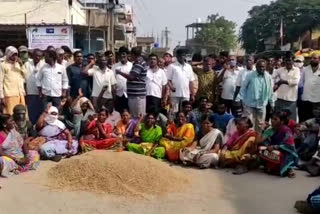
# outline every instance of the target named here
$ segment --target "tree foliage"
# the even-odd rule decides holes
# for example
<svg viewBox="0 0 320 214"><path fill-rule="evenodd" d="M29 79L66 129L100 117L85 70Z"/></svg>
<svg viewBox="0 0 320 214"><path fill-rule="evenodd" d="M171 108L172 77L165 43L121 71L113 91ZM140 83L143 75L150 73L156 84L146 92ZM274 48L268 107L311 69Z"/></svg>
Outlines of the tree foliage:
<svg viewBox="0 0 320 214"><path fill-rule="evenodd" d="M259 52L264 50L264 41L271 37L277 38L277 45L280 46L280 28L281 18L283 21L284 43L292 43L298 40L301 35L320 24L320 0L279 0L272 2L268 5L254 6L249 12L249 17L241 27L240 40L248 53Z"/></svg>
<svg viewBox="0 0 320 214"><path fill-rule="evenodd" d="M214 14L207 17L207 23L201 30L197 32L195 39L202 43L202 44L206 44L207 48L207 50L211 53L217 53L223 50L229 50L235 47L236 43L237 37L235 33L236 24L233 22L228 20L224 17L217 14Z"/></svg>

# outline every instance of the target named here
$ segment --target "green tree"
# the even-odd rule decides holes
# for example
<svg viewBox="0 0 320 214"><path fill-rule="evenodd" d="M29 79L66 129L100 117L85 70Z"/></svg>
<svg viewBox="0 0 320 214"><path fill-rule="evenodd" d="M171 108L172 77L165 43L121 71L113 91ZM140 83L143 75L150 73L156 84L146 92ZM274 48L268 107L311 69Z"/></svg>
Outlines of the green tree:
<svg viewBox="0 0 320 214"><path fill-rule="evenodd" d="M229 50L235 47L236 43L237 37L235 33L236 24L233 22L225 19L225 17L214 14L207 17L207 23L201 30L197 32L195 39L199 41L200 43L205 44L206 44L207 48L207 50L211 53L217 53L223 50Z"/></svg>
<svg viewBox="0 0 320 214"><path fill-rule="evenodd" d="M244 49L249 53L259 52L265 50L264 42L271 37L276 38L276 48L280 48L280 24L283 19L283 28L284 38L283 36L284 43L292 43L298 40L301 35L319 25L320 21L320 0L279 0L272 2L268 5L254 6L249 12L249 17L242 26L239 39L242 43Z"/></svg>

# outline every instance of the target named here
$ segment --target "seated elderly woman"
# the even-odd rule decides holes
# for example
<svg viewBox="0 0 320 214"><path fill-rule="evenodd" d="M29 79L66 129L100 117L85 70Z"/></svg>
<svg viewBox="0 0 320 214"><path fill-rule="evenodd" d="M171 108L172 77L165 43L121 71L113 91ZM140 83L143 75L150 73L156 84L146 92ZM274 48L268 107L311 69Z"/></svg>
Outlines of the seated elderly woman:
<svg viewBox="0 0 320 214"><path fill-rule="evenodd" d="M113 134L113 130L111 125L110 124L106 122L108 115L108 113L106 109L100 109L98 114L98 118L92 118L92 120L89 120L85 126L84 131L84 135L80 140L80 144L82 152L85 152L97 149L100 150L106 149L110 149L115 146L118 140L117 139L115 134Z"/></svg>
<svg viewBox="0 0 320 214"><path fill-rule="evenodd" d="M12 118L8 115L4 114L5 115L0 115L0 176L6 177L12 174L15 174L29 170L36 169L39 163L39 156L38 152L29 150L22 137L15 129L15 124Z"/></svg>
<svg viewBox="0 0 320 214"><path fill-rule="evenodd" d="M257 156L257 146L256 139L257 133L251 129L253 125L250 119L246 117L242 117L235 120L236 128L237 126L237 131L233 133L224 146L221 153L220 158L220 167L235 167L235 171L234 174L242 174L248 172L248 164L255 160Z"/></svg>
<svg viewBox="0 0 320 214"><path fill-rule="evenodd" d="M45 111L40 117L36 125L36 129L38 130L38 135L46 138L46 143L40 147L40 154L43 159L56 161L60 161L63 155L65 155L69 157L78 153L78 141L73 139L70 131L66 127L62 121L58 120L58 109L53 106L49 106Z"/></svg>
<svg viewBox="0 0 320 214"><path fill-rule="evenodd" d="M135 138L135 132L138 121L139 120L133 119L132 119L130 114L128 110L126 109L124 109L121 115L121 119L117 124L115 128L116 129L115 131L119 139L122 139L122 142L125 144L129 142L137 142Z"/></svg>
<svg viewBox="0 0 320 214"><path fill-rule="evenodd" d="M276 174L282 176L287 176L290 178L294 178L295 174L292 168L296 163L298 156L295 149L295 144L292 133L291 129L287 126L289 119L289 115L284 111L273 113L271 122L273 126L264 132L262 137L257 141L263 143L263 146L259 147L260 158L264 161L265 171L268 173Z"/></svg>
<svg viewBox="0 0 320 214"><path fill-rule="evenodd" d="M169 124L168 128L167 133L160 141L160 145L164 147L165 147L168 160L173 161L178 161L179 159L179 155L180 149L187 147L191 145L195 137L195 132L194 127L191 123L187 123L187 119L185 114L182 112L178 112L177 115L176 119L177 118L175 123L173 123Z"/></svg>
<svg viewBox="0 0 320 214"><path fill-rule="evenodd" d="M159 140L161 139L162 135L162 130L160 126L156 125L156 118L154 114L150 113L146 115L146 122L142 123L143 117L140 117L139 121L136 127L136 137L140 138L140 140L139 144L133 143L128 143L126 146L128 150L139 154L142 154L154 157L158 159L161 159L165 157L165 151L164 147L159 147Z"/></svg>
<svg viewBox="0 0 320 214"><path fill-rule="evenodd" d="M199 132L197 138L194 142L190 147L182 148L180 151L180 159L184 165L192 164L196 165L202 169L211 167L217 167L219 162L219 154L223 144L223 135L221 131L213 127L213 122L210 118L210 115L204 115L201 120L202 120L201 132Z"/></svg>
<svg viewBox="0 0 320 214"><path fill-rule="evenodd" d="M95 111L93 106L91 102L88 98L84 97L82 97L82 93L79 93L79 95L74 101L72 104L72 113L74 114L73 118L74 128L74 134L76 137L80 137L80 134L84 127L83 127L86 122L89 118L95 114Z"/></svg>

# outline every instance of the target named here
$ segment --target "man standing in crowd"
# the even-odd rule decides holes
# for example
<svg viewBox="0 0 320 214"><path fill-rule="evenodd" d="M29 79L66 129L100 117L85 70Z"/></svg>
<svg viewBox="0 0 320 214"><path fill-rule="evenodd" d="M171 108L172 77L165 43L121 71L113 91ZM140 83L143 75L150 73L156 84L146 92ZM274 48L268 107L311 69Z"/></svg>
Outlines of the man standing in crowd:
<svg viewBox="0 0 320 214"><path fill-rule="evenodd" d="M199 104L201 96L202 97L206 97L208 98L208 102L213 103L214 103L215 99L216 81L216 74L213 68L215 64L215 60L210 57L205 57L203 60L203 66L202 70L197 73L198 77L199 85L198 91L196 95L196 100Z"/></svg>
<svg viewBox="0 0 320 214"><path fill-rule="evenodd" d="M221 72L219 76L222 81L222 89L221 98L223 103L225 103L227 110L228 113L232 113L234 115L238 115L238 109L240 109L240 99L238 95L234 100L234 95L236 88L236 82L240 71L238 70L237 65L237 61L235 56L230 56L228 63L228 65L225 70Z"/></svg>
<svg viewBox="0 0 320 214"><path fill-rule="evenodd" d="M115 106L116 111L121 112L125 109L128 109L128 104L127 85L127 79L121 75L115 73L118 70L124 73L129 74L132 68L132 64L128 59L129 50L125 47L120 47L119 49L119 53L120 61L114 65L112 69L115 75L117 83L116 89Z"/></svg>
<svg viewBox="0 0 320 214"><path fill-rule="evenodd" d="M40 97L39 96L39 91L37 85L37 81L38 75L41 69L44 65L45 63L42 59L43 54L41 50L39 49L34 49L32 55L32 60L30 60L25 63L26 73L26 93L27 91L26 101L28 108L28 110L29 118L32 124L35 124L43 111L42 105L40 105L41 101Z"/></svg>
<svg viewBox="0 0 320 214"><path fill-rule="evenodd" d="M291 113L290 118L295 121L296 121L296 117L297 113L296 110L296 105L298 93L298 85L300 78L300 69L293 66L293 62L291 58L287 58L285 62L286 66L274 71L273 76L273 77L275 84L274 89L276 92L277 99L275 105L275 110L277 111L281 111L286 109L290 110Z"/></svg>
<svg viewBox="0 0 320 214"><path fill-rule="evenodd" d="M304 60L305 60L303 56L301 55L294 57L294 66L298 68L299 68L300 72L300 80L298 86L298 91L297 106L299 121L299 122L303 122L301 120L301 118L303 118L304 111L303 106L302 96L303 92L304 74Z"/></svg>
<svg viewBox="0 0 320 214"><path fill-rule="evenodd" d="M106 108L108 109L112 109L114 108L113 99L113 93L115 92L116 82L117 84L114 74L111 69L110 70L107 66L107 59L105 55L101 54L100 54L97 60L97 66L93 66L92 68L87 71L88 75L93 77L93 81L92 100L94 106L97 112L102 106L108 107ZM99 95L102 90L102 88L105 88L105 92L102 97L102 101L99 106L98 100L99 96Z"/></svg>
<svg viewBox="0 0 320 214"><path fill-rule="evenodd" d="M64 66L66 68L68 63L65 59L65 51L61 48L57 48L56 51L57 59L57 63Z"/></svg>
<svg viewBox="0 0 320 214"><path fill-rule="evenodd" d="M127 85L128 103L130 112L132 116L133 117L137 118L142 114L143 116L146 112L146 82L147 68L147 64L143 59L141 50L137 47L133 47L131 51L131 59L134 63L132 68L129 74L119 70L116 70L116 74L118 74L126 78L127 80Z"/></svg>
<svg viewBox="0 0 320 214"><path fill-rule="evenodd" d="M3 113L8 114L13 114L13 109L16 105L20 104L25 105L25 93L24 84L25 80L26 72L25 68L22 62L18 57L18 51L14 46L10 46L6 48L5 55L5 61L0 64L0 94L1 104L4 106Z"/></svg>
<svg viewBox="0 0 320 214"><path fill-rule="evenodd" d="M107 59L107 66L109 69L113 69L112 68L114 64L114 55L112 51L107 51L106 50L105 55Z"/></svg>
<svg viewBox="0 0 320 214"><path fill-rule="evenodd" d="M25 46L21 46L18 48L19 56L20 59L23 63L24 64L29 61L29 59L28 48Z"/></svg>
<svg viewBox="0 0 320 214"><path fill-rule="evenodd" d="M194 83L195 79L193 71L191 65L187 64L186 61L186 53L183 49L179 49L176 53L177 57L177 62L174 63L169 66L167 71L167 75L169 82L169 86L172 92L171 95L171 99L172 109L173 113L177 113L179 110L179 108L183 101L189 101L194 102L195 100L194 87Z"/></svg>
<svg viewBox="0 0 320 214"><path fill-rule="evenodd" d="M313 109L320 104L320 94L319 90L320 82L320 72L319 59L319 55L317 54L313 54L311 60L310 65L305 68L303 76L303 92L302 96L304 113L305 112L300 119L301 122L305 121L312 118L313 117L312 112Z"/></svg>
<svg viewBox="0 0 320 214"><path fill-rule="evenodd" d="M246 62L246 68L245 68L242 70L240 72L237 78L236 83L236 89L233 98L233 102L236 102L236 100L238 96L242 85L245 80L247 75L252 72L253 72L254 68L254 58L253 56L249 56ZM240 94L240 98L241 100L243 99L242 94Z"/></svg>
<svg viewBox="0 0 320 214"><path fill-rule="evenodd" d="M273 95L273 88L272 78L270 74L266 72L266 61L259 59L256 65L256 71L252 72L253 73L248 74L241 88L241 93L243 96L244 110L243 114L251 119L254 124L254 127L256 131L261 133L264 127L266 112L266 107L269 102L272 110L274 106Z"/></svg>
<svg viewBox="0 0 320 214"><path fill-rule="evenodd" d="M167 96L166 91L167 79L166 75L164 71L158 67L158 56L152 53L149 57L149 68L147 71L146 87L147 91L146 101L147 105L147 112L150 113L152 112L157 114L161 112L161 106L165 106L166 104Z"/></svg>
<svg viewBox="0 0 320 214"><path fill-rule="evenodd" d="M78 96L79 90L80 88L82 91L83 96L88 97L90 96L89 91L89 81L87 75L86 75L82 72L83 68L83 56L81 51L76 51L73 55L74 60L73 64L67 67L67 73L69 81L70 89L70 96L74 99Z"/></svg>
<svg viewBox="0 0 320 214"><path fill-rule="evenodd" d="M37 84L39 91L40 97L42 100L43 105L43 109L47 109L46 108L49 102L51 102L53 106L59 108L61 104L61 97L67 97L67 91L69 86L68 82L68 78L65 67L57 62L57 57L56 52L52 51L48 51L46 54L45 59L46 64L42 67L38 75Z"/></svg>
<svg viewBox="0 0 320 214"><path fill-rule="evenodd" d="M173 57L171 53L170 52L166 52L163 56L164 62L164 67L165 73L168 67L172 62L172 57Z"/></svg>

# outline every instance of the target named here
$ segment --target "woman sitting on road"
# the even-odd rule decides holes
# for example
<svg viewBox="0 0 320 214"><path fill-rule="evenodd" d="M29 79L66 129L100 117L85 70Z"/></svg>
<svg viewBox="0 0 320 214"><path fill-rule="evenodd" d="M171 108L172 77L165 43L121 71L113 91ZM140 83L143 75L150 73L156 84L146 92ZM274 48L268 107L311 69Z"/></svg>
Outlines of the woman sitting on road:
<svg viewBox="0 0 320 214"><path fill-rule="evenodd" d="M292 168L295 164L298 158L298 156L295 150L295 145L291 129L287 126L289 119L289 115L285 112L280 112L273 114L271 122L273 126L264 132L262 138L258 141L263 143L264 145L259 148L260 157L264 162L266 172L276 174L282 176L287 176L291 178L295 177L295 174Z"/></svg>
<svg viewBox="0 0 320 214"><path fill-rule="evenodd" d="M197 139L190 147L182 148L180 151L180 159L184 165L190 164L194 164L198 166L202 169L212 167L210 166L217 167L219 162L219 154L223 144L223 135L221 131L213 127L213 122L207 114L202 117L202 128L200 133L198 134Z"/></svg>
<svg viewBox="0 0 320 214"><path fill-rule="evenodd" d="M24 141L21 135L16 131L14 122L10 115L5 114L0 116L0 176L7 177L12 174L15 174L29 170L34 170L38 166L40 157L37 151L29 150L27 145Z"/></svg>
<svg viewBox="0 0 320 214"><path fill-rule="evenodd" d="M168 130L166 135L160 141L160 145L165 147L167 156L170 161L178 161L179 159L179 155L180 149L184 148L191 145L195 137L195 132L194 127L191 123L187 123L186 115L182 112L178 112L177 115L176 123L172 123L168 126Z"/></svg>
<svg viewBox="0 0 320 214"><path fill-rule="evenodd" d="M119 139L121 139L124 144L128 143L129 142L138 142L134 139L135 137L135 131L138 121L139 120L131 119L131 116L128 110L126 109L124 109L121 115L121 119L117 124L115 128L116 129L115 131Z"/></svg>
<svg viewBox="0 0 320 214"><path fill-rule="evenodd" d="M72 113L74 114L73 118L74 128L74 132L75 136L80 137L80 134L83 129L83 127L85 123L89 118L89 117L94 115L95 113L94 107L93 106L91 102L88 98L84 97L81 91L79 91L79 95L74 101L72 105Z"/></svg>
<svg viewBox="0 0 320 214"><path fill-rule="evenodd" d="M63 155L71 156L78 153L78 141L73 140L71 132L66 128L65 124L58 119L59 116L57 108L53 106L49 106L46 110L40 117L36 125L36 129L38 130L38 134L46 138L46 143L40 147L40 154L43 159L47 159L55 161L60 161Z"/></svg>
<svg viewBox="0 0 320 214"><path fill-rule="evenodd" d="M86 134L80 139L80 143L82 151L83 152L85 152L97 149L100 150L107 149L111 149L117 142L118 141L115 134L113 134L112 126L108 123L106 121L108 117L108 113L106 109L101 109L98 114L98 118L97 119L89 120L85 126L84 133Z"/></svg>
<svg viewBox="0 0 320 214"><path fill-rule="evenodd" d="M226 143L222 150L220 158L220 163L221 167L235 167L235 171L234 174L242 174L248 172L247 164L251 162L256 159L257 155L257 146L256 139L257 133L251 129L253 125L250 119L246 117L242 117L235 120L236 128L237 126L237 131L233 134L231 136Z"/></svg>
<svg viewBox="0 0 320 214"><path fill-rule="evenodd" d="M146 116L146 122L142 123L143 117L140 118L136 128L136 137L140 138L140 142L142 142L138 144L134 143L128 143L126 147L130 151L140 154L142 154L154 157L158 159L163 159L165 156L165 151L164 147L159 147L158 144L162 136L162 131L161 127L155 124L156 123L156 119L154 114L150 113Z"/></svg>

